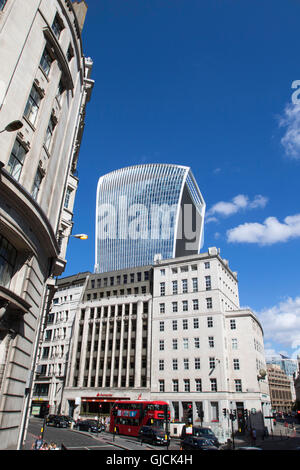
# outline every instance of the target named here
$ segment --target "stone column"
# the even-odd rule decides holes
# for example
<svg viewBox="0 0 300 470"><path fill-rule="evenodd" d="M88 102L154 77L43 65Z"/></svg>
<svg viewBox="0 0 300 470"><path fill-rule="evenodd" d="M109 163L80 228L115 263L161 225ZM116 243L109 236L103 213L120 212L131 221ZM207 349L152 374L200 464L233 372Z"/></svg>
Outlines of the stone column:
<svg viewBox="0 0 300 470"><path fill-rule="evenodd" d="M126 378L126 388L130 387L129 386L130 364L130 360L131 346L131 333L132 335L131 326L132 306L132 304L129 304L128 326L128 339L127 358Z"/></svg>
<svg viewBox="0 0 300 470"><path fill-rule="evenodd" d="M119 389L121 387L121 383L123 358L123 347L124 329L124 322L125 308L125 304L122 304L121 326L120 343L120 359L119 363L118 380L118 385Z"/></svg>
<svg viewBox="0 0 300 470"><path fill-rule="evenodd" d="M141 372L142 350L142 324L143 318L142 320L143 312L143 303L142 301L138 301L137 305L136 324L136 337L135 360L135 382L134 386L137 387L141 387Z"/></svg>

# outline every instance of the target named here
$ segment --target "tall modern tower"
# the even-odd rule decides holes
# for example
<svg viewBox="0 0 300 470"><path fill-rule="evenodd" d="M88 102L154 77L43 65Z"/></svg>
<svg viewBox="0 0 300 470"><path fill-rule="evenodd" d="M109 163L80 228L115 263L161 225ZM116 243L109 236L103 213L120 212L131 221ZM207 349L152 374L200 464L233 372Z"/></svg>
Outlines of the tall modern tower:
<svg viewBox="0 0 300 470"><path fill-rule="evenodd" d="M205 208L205 203L194 177L189 167L171 164L147 164L128 167L117 170L100 177L97 188L96 221L95 272L107 272L132 267L149 265L153 264L155 258L167 259L180 256L185 256L198 253L203 245L203 228Z"/></svg>

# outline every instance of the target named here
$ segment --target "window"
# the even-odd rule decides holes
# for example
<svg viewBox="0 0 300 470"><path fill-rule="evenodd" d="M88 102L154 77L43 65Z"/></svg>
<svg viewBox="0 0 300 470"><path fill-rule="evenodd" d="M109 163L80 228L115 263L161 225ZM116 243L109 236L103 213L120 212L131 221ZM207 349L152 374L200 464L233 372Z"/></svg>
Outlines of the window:
<svg viewBox="0 0 300 470"><path fill-rule="evenodd" d="M177 320L173 320L172 322L172 326L174 331L177 330Z"/></svg>
<svg viewBox="0 0 300 470"><path fill-rule="evenodd" d="M178 340L176 339L174 339L172 340L173 350L177 350L178 348Z"/></svg>
<svg viewBox="0 0 300 470"><path fill-rule="evenodd" d="M178 380L175 379L171 382L173 382L173 392L178 392L179 390L179 384Z"/></svg>
<svg viewBox="0 0 300 470"><path fill-rule="evenodd" d="M172 290L173 294L177 294L178 292L178 285L177 281L172 281Z"/></svg>
<svg viewBox="0 0 300 470"><path fill-rule="evenodd" d="M206 290L211 290L211 276L205 276L205 284Z"/></svg>
<svg viewBox="0 0 300 470"><path fill-rule="evenodd" d="M209 368L211 369L215 369L215 358L213 357L209 357Z"/></svg>
<svg viewBox="0 0 300 470"><path fill-rule="evenodd" d="M159 350L162 351L164 350L164 340L160 340L159 343Z"/></svg>
<svg viewBox="0 0 300 470"><path fill-rule="evenodd" d="M65 88L61 80L58 85L56 96L56 98L61 105L62 97L62 96L65 90Z"/></svg>
<svg viewBox="0 0 300 470"><path fill-rule="evenodd" d="M165 269L160 269L160 274L161 276L165 276Z"/></svg>
<svg viewBox="0 0 300 470"><path fill-rule="evenodd" d="M184 349L188 349L188 338L183 338L183 347Z"/></svg>
<svg viewBox="0 0 300 470"><path fill-rule="evenodd" d="M194 340L194 347L197 349L201 348L200 347L200 339L199 337L195 337Z"/></svg>
<svg viewBox="0 0 300 470"><path fill-rule="evenodd" d="M186 392L190 392L190 380L188 379L184 379L184 391Z"/></svg>
<svg viewBox="0 0 300 470"><path fill-rule="evenodd" d="M159 361L159 370L162 371L164 370L164 361L165 360L161 359Z"/></svg>
<svg viewBox="0 0 300 470"><path fill-rule="evenodd" d="M178 359L173 359L172 363L173 365L173 370L178 370Z"/></svg>
<svg viewBox="0 0 300 470"><path fill-rule="evenodd" d="M207 309L212 309L212 298L210 297L208 298L206 298Z"/></svg>
<svg viewBox="0 0 300 470"><path fill-rule="evenodd" d="M183 293L187 293L188 291L187 279L182 279L182 291Z"/></svg>
<svg viewBox="0 0 300 470"><path fill-rule="evenodd" d="M193 302L193 310L199 310L199 304L198 299L194 299Z"/></svg>
<svg viewBox="0 0 300 470"><path fill-rule="evenodd" d="M22 146L18 140L16 140L13 147L9 160L8 165L8 171L11 176L16 180L18 181L19 180L22 169L24 163L26 152L25 148Z"/></svg>
<svg viewBox="0 0 300 470"><path fill-rule="evenodd" d="M214 347L214 337L211 336L209 337L208 338L209 347L212 348Z"/></svg>
<svg viewBox="0 0 300 470"><path fill-rule="evenodd" d="M172 274L176 274L178 271L178 269L176 268L172 268Z"/></svg>
<svg viewBox="0 0 300 470"><path fill-rule="evenodd" d="M9 288L10 282L13 275L17 256L17 252L15 248L9 243L7 239L0 235L0 285Z"/></svg>
<svg viewBox="0 0 300 470"><path fill-rule="evenodd" d="M0 11L2 11L3 10L5 5L7 1L8 0L0 0Z"/></svg>
<svg viewBox="0 0 300 470"><path fill-rule="evenodd" d="M195 363L195 369L199 370L200 368L200 359L198 356L197 359L196 357L194 361Z"/></svg>
<svg viewBox="0 0 300 470"><path fill-rule="evenodd" d="M64 203L64 208L68 208L69 207L70 199L72 191L72 188L68 187L66 191L66 193Z"/></svg>
<svg viewBox="0 0 300 470"><path fill-rule="evenodd" d="M196 392L202 392L202 383L201 379L195 379Z"/></svg>
<svg viewBox="0 0 300 470"><path fill-rule="evenodd" d="M204 265L205 269L209 269L210 267L210 262L205 262Z"/></svg>
<svg viewBox="0 0 300 470"><path fill-rule="evenodd" d="M237 349L238 347L238 345L237 338L232 338L232 349Z"/></svg>
<svg viewBox="0 0 300 470"><path fill-rule="evenodd" d="M230 322L230 329L236 329L236 320L235 319L231 319Z"/></svg>
<svg viewBox="0 0 300 470"><path fill-rule="evenodd" d="M57 39L59 39L61 33L64 28L62 21L57 13L56 15L53 22L52 26L52 30Z"/></svg>
<svg viewBox="0 0 300 470"><path fill-rule="evenodd" d="M188 358L184 358L183 361L184 366L184 370L189 370L189 360Z"/></svg>
<svg viewBox="0 0 300 470"><path fill-rule="evenodd" d="M67 60L70 62L74 56L74 51L72 46L70 42L67 52Z"/></svg>
<svg viewBox="0 0 300 470"><path fill-rule="evenodd" d="M160 313L165 313L165 304L164 303L160 303L159 305L160 311Z"/></svg>
<svg viewBox="0 0 300 470"><path fill-rule="evenodd" d="M188 301L184 300L186 301L182 301L182 307L183 311L188 311Z"/></svg>
<svg viewBox="0 0 300 470"><path fill-rule="evenodd" d="M235 391L238 392L242 392L242 381L240 379L236 379L235 382Z"/></svg>
<svg viewBox="0 0 300 470"><path fill-rule="evenodd" d="M159 380L159 390L160 392L164 392L165 390L165 381L163 380Z"/></svg>
<svg viewBox="0 0 300 470"><path fill-rule="evenodd" d="M212 317L208 317L207 320L207 327L211 328L212 326L213 328L213 319Z"/></svg>
<svg viewBox="0 0 300 470"><path fill-rule="evenodd" d="M48 76L50 71L52 62L52 58L47 50L47 48L45 48L41 58L40 65L41 69L42 69L46 76Z"/></svg>
<svg viewBox="0 0 300 470"><path fill-rule="evenodd" d="M183 319L182 321L183 325L183 329L186 330L188 329L188 320L187 319Z"/></svg>
<svg viewBox="0 0 300 470"><path fill-rule="evenodd" d="M174 312L178 312L178 303L176 302L172 302L172 311Z"/></svg>
<svg viewBox="0 0 300 470"><path fill-rule="evenodd" d="M194 329L198 329L199 327L199 318L194 318L193 321Z"/></svg>
<svg viewBox="0 0 300 470"><path fill-rule="evenodd" d="M211 391L216 392L217 390L217 379L213 378L210 379Z"/></svg>
<svg viewBox="0 0 300 470"><path fill-rule="evenodd" d="M42 180L42 176L43 177L42 173L39 168L36 173L33 185L32 192L32 196L36 201Z"/></svg>
<svg viewBox="0 0 300 470"><path fill-rule="evenodd" d="M160 331L163 332L164 330L164 321L160 321L159 327L160 325Z"/></svg>
<svg viewBox="0 0 300 470"><path fill-rule="evenodd" d="M160 294L161 296L165 296L165 282L161 282L160 285Z"/></svg>
<svg viewBox="0 0 300 470"><path fill-rule="evenodd" d="M27 103L25 108L24 115L33 126L35 124L40 105L41 100L41 96L39 92L35 86L33 86L30 93Z"/></svg>
<svg viewBox="0 0 300 470"><path fill-rule="evenodd" d="M233 366L234 370L239 370L240 368L239 359L233 359Z"/></svg>
<svg viewBox="0 0 300 470"><path fill-rule="evenodd" d="M193 292L197 292L198 290L198 280L197 278L193 278L192 280Z"/></svg>

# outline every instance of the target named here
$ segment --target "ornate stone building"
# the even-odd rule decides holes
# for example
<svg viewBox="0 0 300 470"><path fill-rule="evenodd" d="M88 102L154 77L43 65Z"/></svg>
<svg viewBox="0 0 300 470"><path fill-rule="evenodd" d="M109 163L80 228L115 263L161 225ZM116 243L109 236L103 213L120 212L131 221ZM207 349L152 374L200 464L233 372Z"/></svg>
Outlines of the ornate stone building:
<svg viewBox="0 0 300 470"><path fill-rule="evenodd" d="M52 298L55 283L53 277L58 276L64 271L67 241L72 229L73 205L78 182L76 171L77 160L84 123L85 107L90 98L93 85L91 78L92 61L82 55L81 31L87 7L84 1L56 0L1 0L0 5L0 162L0 449L20 448L25 437L36 355L42 315ZM21 121L13 133L8 124L16 120ZM79 24L76 12L80 18Z"/></svg>

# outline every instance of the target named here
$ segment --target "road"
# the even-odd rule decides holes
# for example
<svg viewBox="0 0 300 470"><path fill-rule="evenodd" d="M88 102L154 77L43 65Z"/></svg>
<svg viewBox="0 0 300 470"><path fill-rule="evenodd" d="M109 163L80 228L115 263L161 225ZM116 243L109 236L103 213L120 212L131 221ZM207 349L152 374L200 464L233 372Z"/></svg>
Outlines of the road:
<svg viewBox="0 0 300 470"><path fill-rule="evenodd" d="M46 426L44 433L44 441L49 442L54 441L60 448L62 443L68 450L101 450L105 451L122 450L138 451L143 450L153 451L162 450L179 451L180 447L179 439L172 439L169 448L147 444L141 445L140 441L136 438L124 436L114 436L110 433L104 432L98 434L68 429L63 429L50 426ZM300 426L296 425L296 432L294 436L290 428L288 436L287 430L282 423L278 423L274 430L274 435L264 440L258 437L255 445L266 450L293 450L300 446ZM41 428L43 424L43 420L36 418L30 419L24 450L29 450L37 437L41 432ZM236 448L246 445L251 445L249 440L238 436L235 440Z"/></svg>
<svg viewBox="0 0 300 470"><path fill-rule="evenodd" d="M124 436L114 436L110 433L104 432L98 434L62 428L58 428L51 426L46 426L44 432L44 441L49 443L54 441L60 448L62 443L68 450L151 450L156 449L161 450L162 446L157 446L145 444L141 445L140 441L136 438ZM43 420L35 418L30 419L24 450L29 450L37 437L41 434L41 429L43 425ZM175 441L169 446L169 450L179 450L179 441Z"/></svg>

